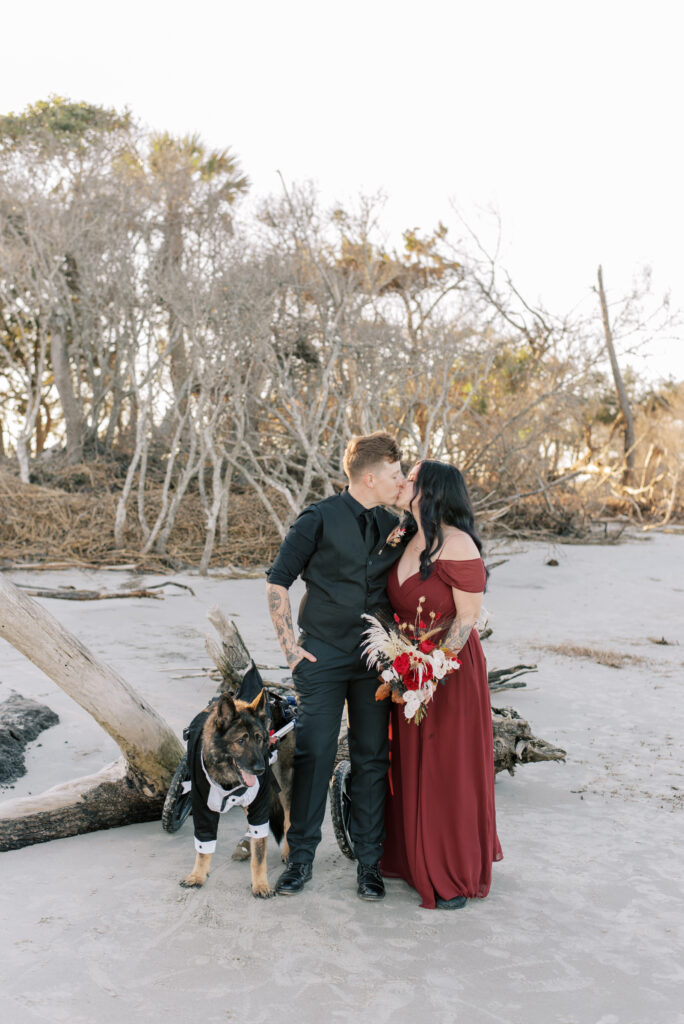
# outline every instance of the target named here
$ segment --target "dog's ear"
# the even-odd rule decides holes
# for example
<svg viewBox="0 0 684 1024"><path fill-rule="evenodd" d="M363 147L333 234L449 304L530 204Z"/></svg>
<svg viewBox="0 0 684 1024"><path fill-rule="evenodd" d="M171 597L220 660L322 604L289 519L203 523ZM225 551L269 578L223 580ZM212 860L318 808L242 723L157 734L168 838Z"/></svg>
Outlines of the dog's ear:
<svg viewBox="0 0 684 1024"><path fill-rule="evenodd" d="M266 692L264 687L251 702L239 700L235 702L236 711L249 711L260 716L265 718L266 714Z"/></svg>
<svg viewBox="0 0 684 1024"><path fill-rule="evenodd" d="M227 694L223 694L217 704L215 721L217 729L221 732L225 732L231 725L236 715L236 709L235 704L231 696Z"/></svg>
<svg viewBox="0 0 684 1024"><path fill-rule="evenodd" d="M265 718L266 716L267 703L266 696L266 692L265 688L262 688L261 692L252 705L253 709L260 717Z"/></svg>

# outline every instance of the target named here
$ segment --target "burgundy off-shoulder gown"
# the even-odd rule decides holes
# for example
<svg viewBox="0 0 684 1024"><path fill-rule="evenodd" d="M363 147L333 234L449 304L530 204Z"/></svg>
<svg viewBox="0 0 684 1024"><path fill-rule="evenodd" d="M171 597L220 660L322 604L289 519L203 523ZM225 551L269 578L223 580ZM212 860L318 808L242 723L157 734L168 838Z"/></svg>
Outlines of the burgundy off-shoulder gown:
<svg viewBox="0 0 684 1024"><path fill-rule="evenodd" d="M391 766L386 808L386 841L381 867L384 876L402 878L420 893L422 907L435 908L436 895L446 900L457 896L486 897L491 885L492 863L503 857L496 830L492 723L486 665L476 628L459 654L462 666L437 687L426 718L418 725L405 719L403 704L391 704ZM475 593L484 591L486 576L482 559L458 560L437 559L429 579L423 581L417 572L399 585L396 562L390 571L387 588L390 602L402 622L414 623L420 597L425 596L422 617L427 622L431 610L445 619L453 617L455 609L452 589Z"/></svg>

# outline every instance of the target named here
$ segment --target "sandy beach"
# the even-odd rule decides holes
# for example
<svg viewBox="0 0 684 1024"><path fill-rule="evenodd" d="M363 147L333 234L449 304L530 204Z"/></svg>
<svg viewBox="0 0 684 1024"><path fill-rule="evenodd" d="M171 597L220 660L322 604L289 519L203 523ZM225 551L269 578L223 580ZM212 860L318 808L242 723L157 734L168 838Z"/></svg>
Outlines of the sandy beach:
<svg viewBox="0 0 684 1024"><path fill-rule="evenodd" d="M201 892L178 887L193 858L191 822L170 836L155 822L62 840L0 855L0 969L3 1024L110 1024L163 1021L193 1024L299 1022L516 1024L684 1024L684 747L679 702L684 692L684 533L643 533L617 545L571 546L499 541L488 545L487 562L506 561L493 570L485 600L494 634L484 643L490 668L536 662L525 688L493 696L495 706L511 705L530 722L534 733L568 750L567 763L529 765L496 780L497 815L504 860L495 866L491 895L455 913L422 910L416 894L402 881L390 881L384 904L366 904L355 896L355 866L340 853L327 816L311 885L297 898L252 899L248 865L229 860L245 819L238 809L223 817L210 880ZM164 600L75 602L41 599L40 603L159 710L178 734L216 689L209 677L177 678L208 665L203 638L210 630L206 615L214 603L235 619L256 660L274 666L283 661L268 619L263 581L223 579L173 576L196 591L167 591ZM27 751L27 774L12 787L0 789L0 801L34 792L96 770L118 757L118 749L87 714L16 651L0 640L0 701L16 692L45 703L61 716ZM163 581L160 576L73 571L8 573L15 583L114 589ZM274 882L280 870L278 849L271 840L269 878ZM287 674L279 670L263 673L273 680Z"/></svg>

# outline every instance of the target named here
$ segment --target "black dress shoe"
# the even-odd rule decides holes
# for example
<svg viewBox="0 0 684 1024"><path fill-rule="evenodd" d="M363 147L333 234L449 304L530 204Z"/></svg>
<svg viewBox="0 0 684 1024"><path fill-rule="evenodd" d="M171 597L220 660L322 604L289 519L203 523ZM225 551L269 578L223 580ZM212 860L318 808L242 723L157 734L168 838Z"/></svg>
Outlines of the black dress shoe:
<svg viewBox="0 0 684 1024"><path fill-rule="evenodd" d="M291 863L282 873L276 882L275 889L276 893L287 895L295 894L301 891L306 883L312 879L312 864L308 862L306 863Z"/></svg>
<svg viewBox="0 0 684 1024"><path fill-rule="evenodd" d="M359 897L365 900L373 901L382 900L385 895L385 889L383 880L379 869L378 864L364 865L359 863L357 869L357 890Z"/></svg>
<svg viewBox="0 0 684 1024"><path fill-rule="evenodd" d="M467 901L466 897L458 896L447 900L437 896L436 899L436 907L440 909L450 910L461 909L466 905Z"/></svg>

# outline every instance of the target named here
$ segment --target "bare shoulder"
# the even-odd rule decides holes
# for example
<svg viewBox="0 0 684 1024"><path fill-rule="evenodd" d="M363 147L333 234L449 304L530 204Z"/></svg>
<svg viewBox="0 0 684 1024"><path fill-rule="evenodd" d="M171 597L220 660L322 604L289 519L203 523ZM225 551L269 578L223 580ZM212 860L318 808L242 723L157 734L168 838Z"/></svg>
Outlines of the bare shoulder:
<svg viewBox="0 0 684 1024"><path fill-rule="evenodd" d="M441 551L439 557L446 559L458 561L475 559L480 557L480 553L474 541L466 532L456 529L452 529L447 534Z"/></svg>

